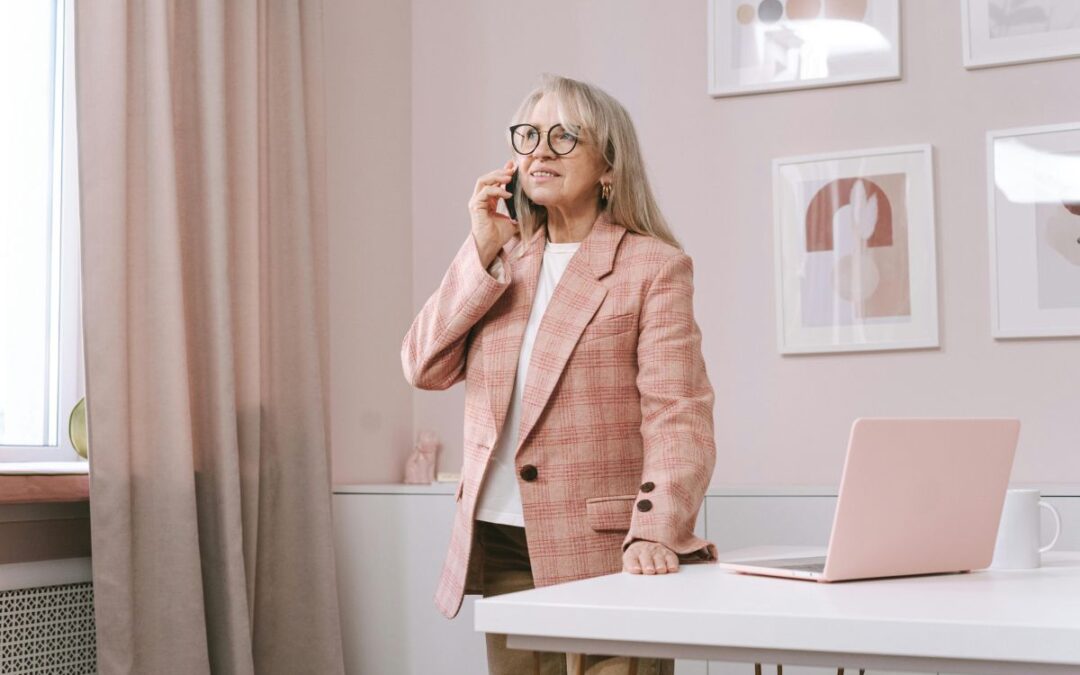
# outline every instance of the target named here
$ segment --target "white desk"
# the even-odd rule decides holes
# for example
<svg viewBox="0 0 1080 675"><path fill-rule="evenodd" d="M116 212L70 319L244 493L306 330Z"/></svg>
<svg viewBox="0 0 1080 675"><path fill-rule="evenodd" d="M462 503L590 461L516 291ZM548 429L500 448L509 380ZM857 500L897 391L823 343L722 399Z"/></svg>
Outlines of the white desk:
<svg viewBox="0 0 1080 675"><path fill-rule="evenodd" d="M973 573L828 584L736 574L709 564L683 565L676 574L649 576L622 573L478 600L475 605L475 630L508 634L511 648L618 655L667 657L925 672L971 673L977 675L1075 675L1080 672L1080 553L1045 553L1043 569L1027 571L978 571ZM796 553L792 549L762 548L725 553L725 558Z"/></svg>

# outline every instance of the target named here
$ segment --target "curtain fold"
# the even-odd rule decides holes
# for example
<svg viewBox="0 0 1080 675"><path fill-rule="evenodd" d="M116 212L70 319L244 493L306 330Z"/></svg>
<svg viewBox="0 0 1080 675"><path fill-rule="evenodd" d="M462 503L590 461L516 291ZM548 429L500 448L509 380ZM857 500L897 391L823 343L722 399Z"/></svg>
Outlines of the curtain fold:
<svg viewBox="0 0 1080 675"><path fill-rule="evenodd" d="M343 673L330 518L326 229L321 3L317 0L97 0L75 3L76 56L88 423L91 452L91 516L99 672L176 674L219 673Z"/></svg>

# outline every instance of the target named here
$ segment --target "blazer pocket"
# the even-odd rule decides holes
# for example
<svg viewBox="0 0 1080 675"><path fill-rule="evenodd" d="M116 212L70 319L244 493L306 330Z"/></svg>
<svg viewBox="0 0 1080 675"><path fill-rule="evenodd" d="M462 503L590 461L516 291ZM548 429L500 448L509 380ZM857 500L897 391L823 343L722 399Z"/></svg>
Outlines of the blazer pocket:
<svg viewBox="0 0 1080 675"><path fill-rule="evenodd" d="M637 328L638 314L634 312L598 318L586 326L579 339L579 343L620 334Z"/></svg>
<svg viewBox="0 0 1080 675"><path fill-rule="evenodd" d="M630 527L633 509L633 505L637 494L589 498L586 502L587 523L594 531L628 531Z"/></svg>

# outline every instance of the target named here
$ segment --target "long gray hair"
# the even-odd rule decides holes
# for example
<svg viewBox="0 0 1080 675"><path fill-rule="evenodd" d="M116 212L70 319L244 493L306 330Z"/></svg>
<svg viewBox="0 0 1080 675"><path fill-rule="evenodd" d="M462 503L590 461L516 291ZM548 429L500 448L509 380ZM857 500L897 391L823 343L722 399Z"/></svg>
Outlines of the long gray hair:
<svg viewBox="0 0 1080 675"><path fill-rule="evenodd" d="M605 201L597 184L597 200L601 211L607 211L611 220L633 232L658 238L681 249L681 245L673 235L657 204L648 181L636 132L628 113L618 101L598 87L585 82L544 73L541 83L527 95L514 115L511 124L525 122L543 95L551 95L556 102L560 122L568 129L576 127L584 128L600 149L608 166L612 168L611 198ZM534 233L547 222L547 209L533 202L523 193L520 180L513 192L521 241L528 242ZM518 255L523 255L525 246L518 246Z"/></svg>

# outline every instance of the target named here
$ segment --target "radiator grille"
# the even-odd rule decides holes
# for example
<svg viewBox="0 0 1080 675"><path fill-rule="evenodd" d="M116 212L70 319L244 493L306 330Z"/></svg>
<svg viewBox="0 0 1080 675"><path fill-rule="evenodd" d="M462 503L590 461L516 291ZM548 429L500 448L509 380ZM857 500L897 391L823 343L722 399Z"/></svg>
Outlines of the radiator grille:
<svg viewBox="0 0 1080 675"><path fill-rule="evenodd" d="M96 671L95 627L93 609L93 591L91 582L23 589L0 592L0 673L7 675L93 675Z"/></svg>

